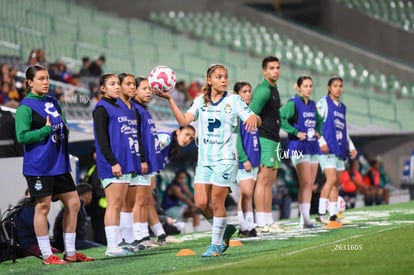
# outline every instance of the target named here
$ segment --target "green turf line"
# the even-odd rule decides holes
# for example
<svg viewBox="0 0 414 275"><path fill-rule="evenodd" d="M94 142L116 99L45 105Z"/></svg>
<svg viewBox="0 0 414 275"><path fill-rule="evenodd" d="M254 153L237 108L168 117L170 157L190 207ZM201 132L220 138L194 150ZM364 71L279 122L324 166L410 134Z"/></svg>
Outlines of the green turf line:
<svg viewBox="0 0 414 275"><path fill-rule="evenodd" d="M188 273L203 273L208 271L208 274L294 274L344 274L408 274L412 273L414 266L412 259L413 248L412 243L412 233L414 229L414 225L410 224L397 227L386 228L381 230L358 235L352 235L346 238L302 248L297 247L279 250L269 255L251 255L250 259L231 263L227 263L189 270Z"/></svg>
<svg viewBox="0 0 414 275"><path fill-rule="evenodd" d="M83 251L89 256L95 257L96 261L88 263L78 263L59 266L48 266L42 265L39 259L32 257L18 259L16 265L9 261L0 264L0 274L45 274L49 273L58 274L100 274L163 274L168 273L181 274L191 271L195 273L222 274L312 274L320 273L391 274L412 274L414 267L412 257L414 248L412 240L412 232L414 232L414 201L406 203L373 207L361 208L345 212L347 216L355 220L354 225L331 231L321 230L308 231L298 230L297 225L289 225L288 239L282 240L276 240L283 234L277 234L261 240L242 241L245 246L239 247L230 247L226 253L222 256L210 259L205 259L200 257L210 242L210 233L185 235L195 237L180 244L169 244L159 248L138 253L138 255L118 258L108 258L104 256L105 247ZM183 257L175 257L176 252L185 247L194 250L198 255ZM196 236L205 236L200 238Z"/></svg>

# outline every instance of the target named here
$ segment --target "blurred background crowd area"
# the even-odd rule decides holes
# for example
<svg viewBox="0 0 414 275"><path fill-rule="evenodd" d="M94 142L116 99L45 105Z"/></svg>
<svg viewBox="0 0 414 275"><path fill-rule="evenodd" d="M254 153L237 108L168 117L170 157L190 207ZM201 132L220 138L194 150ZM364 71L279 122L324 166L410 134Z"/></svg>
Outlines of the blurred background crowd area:
<svg viewBox="0 0 414 275"><path fill-rule="evenodd" d="M410 181L410 175L403 179L401 175L408 171L406 161L414 147L413 137L414 121L411 117L414 110L414 56L411 49L414 44L414 17L413 0L262 0L238 1L202 0L198 1L184 0L171 1L165 0L147 1L119 0L115 6L112 1L92 0L79 1L75 0L0 0L0 105L15 108L25 95L24 72L28 65L41 64L48 68L51 81L50 94L58 99L67 118L71 121L90 123L82 129L89 132L88 140L71 143L71 153L80 158L80 172L84 171L91 163L89 149L93 140L91 120L91 111L99 96L99 75L109 72L118 73L126 72L145 77L156 65L168 65L174 70L178 81L175 89L171 92L183 111L188 107L203 85L206 67L214 63L223 63L229 69L230 87L238 80L248 81L254 87L262 81L261 60L268 55L277 55L281 63L281 75L277 84L283 105L295 92L293 86L298 76L305 74L313 76L314 84L312 99L317 100L327 93L327 80L335 74L345 79L342 99L346 104L351 136L361 155L369 159L381 159L385 173L394 187L401 187L404 180ZM194 143L181 156L164 175L164 184L171 180L174 170L191 168L196 159ZM153 98L149 106L157 124L175 120L165 100ZM79 124L71 124L71 138L76 136ZM361 160L362 170L368 168L368 161Z"/></svg>

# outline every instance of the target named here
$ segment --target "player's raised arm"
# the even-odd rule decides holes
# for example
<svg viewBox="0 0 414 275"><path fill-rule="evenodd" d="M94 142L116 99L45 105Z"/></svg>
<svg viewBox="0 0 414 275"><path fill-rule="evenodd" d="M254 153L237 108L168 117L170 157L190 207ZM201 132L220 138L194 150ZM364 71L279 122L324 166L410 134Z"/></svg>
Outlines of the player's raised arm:
<svg viewBox="0 0 414 275"><path fill-rule="evenodd" d="M184 126L189 124L194 120L195 116L191 113L187 112L183 114L179 108L171 95L167 93L152 89L152 93L156 95L163 98L167 99L170 105L170 107L176 119L180 126Z"/></svg>

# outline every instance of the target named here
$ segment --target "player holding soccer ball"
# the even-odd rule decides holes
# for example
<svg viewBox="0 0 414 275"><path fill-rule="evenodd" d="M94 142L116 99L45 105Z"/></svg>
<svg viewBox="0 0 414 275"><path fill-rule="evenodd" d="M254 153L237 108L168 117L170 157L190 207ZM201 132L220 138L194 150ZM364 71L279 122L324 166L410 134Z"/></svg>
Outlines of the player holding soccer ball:
<svg viewBox="0 0 414 275"><path fill-rule="evenodd" d="M150 87L155 90L160 91L167 93L173 90L175 86L176 82L176 79L175 74L173 70L167 66L156 66L150 73L148 78L148 82Z"/></svg>
<svg viewBox="0 0 414 275"><path fill-rule="evenodd" d="M216 63L208 68L202 94L195 98L193 105L186 113L182 113L169 93L154 92L159 96L167 99L174 115L181 126L186 125L197 119L199 124L198 149L198 163L196 169L194 182L195 203L202 213L212 224L212 241L206 252L202 253L202 257L212 257L221 255L228 247L230 238L236 229L231 225L226 225L226 211L224 202L233 183L236 179L237 169L236 147L235 140L239 118L244 122L240 127L244 127L249 131L255 130L262 122L238 96L227 92L228 82L228 72L225 66Z"/></svg>

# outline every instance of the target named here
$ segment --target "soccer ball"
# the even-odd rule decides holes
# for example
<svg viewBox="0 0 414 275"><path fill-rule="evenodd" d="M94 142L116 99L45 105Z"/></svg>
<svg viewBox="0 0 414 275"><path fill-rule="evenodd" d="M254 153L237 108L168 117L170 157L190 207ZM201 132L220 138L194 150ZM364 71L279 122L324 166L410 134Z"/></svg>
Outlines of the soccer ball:
<svg viewBox="0 0 414 275"><path fill-rule="evenodd" d="M150 88L159 91L165 92L167 93L174 89L176 83L176 79L174 71L169 67L167 66L158 66L154 68L153 68L149 75L148 80L148 81Z"/></svg>
<svg viewBox="0 0 414 275"><path fill-rule="evenodd" d="M342 196L338 196L337 204L338 206L338 212L342 213L343 212L346 210L346 202Z"/></svg>

